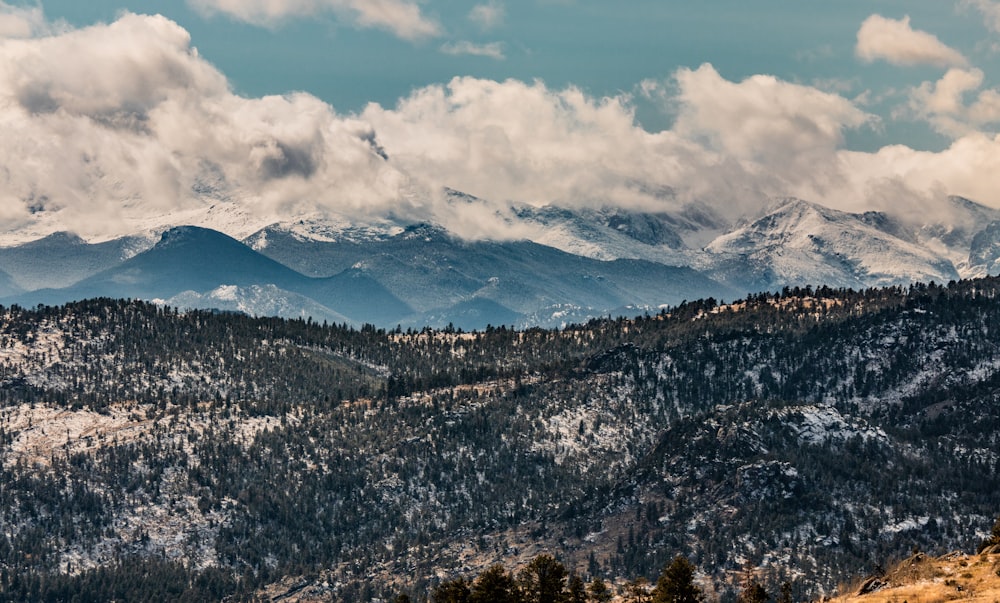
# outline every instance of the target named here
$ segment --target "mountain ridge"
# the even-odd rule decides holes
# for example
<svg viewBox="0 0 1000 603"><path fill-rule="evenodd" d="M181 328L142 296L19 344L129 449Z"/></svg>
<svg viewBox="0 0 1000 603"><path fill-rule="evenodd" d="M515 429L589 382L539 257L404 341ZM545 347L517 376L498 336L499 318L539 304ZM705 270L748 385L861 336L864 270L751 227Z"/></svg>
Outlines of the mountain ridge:
<svg viewBox="0 0 1000 603"><path fill-rule="evenodd" d="M357 325L368 321L384 327L453 324L467 330L493 324L557 326L632 309L654 312L685 300L702 298L733 299L749 293L804 285L861 288L918 282L948 282L968 275L981 276L1000 269L1000 212L959 197L948 201L954 224L905 220L882 213L851 214L797 199L776 199L764 214L733 225L704 205L689 204L671 212L650 213L612 208L578 209L516 205L491 217L505 222L510 233L531 233L531 239L469 240L435 223L387 219L366 224L330 214L310 214L264 226L237 203L217 203L206 210L201 222L223 228L235 228L243 247L237 247L232 236L205 226L178 226L162 231L156 244L143 236L90 244L67 232L15 247L0 248L0 270L10 269L13 281L4 293L6 303L53 304L90 296L135 296L199 307L217 305L246 312L328 320L338 317ZM227 237L227 245L192 253L167 262L164 237L191 227ZM450 190L452 203L479 211L482 200ZM213 262L228 262L227 266L207 275ZM364 292L373 297L368 304L356 299ZM227 286L225 300L215 293ZM176 220L195 217L189 212Z"/></svg>

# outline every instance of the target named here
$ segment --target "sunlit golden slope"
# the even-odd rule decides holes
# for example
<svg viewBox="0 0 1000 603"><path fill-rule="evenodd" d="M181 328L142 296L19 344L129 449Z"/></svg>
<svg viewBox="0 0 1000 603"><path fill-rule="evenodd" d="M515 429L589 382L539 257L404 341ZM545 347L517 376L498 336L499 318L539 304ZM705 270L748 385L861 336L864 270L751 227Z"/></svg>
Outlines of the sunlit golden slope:
<svg viewBox="0 0 1000 603"><path fill-rule="evenodd" d="M881 578L870 578L845 590L848 594L834 598L833 603L934 603L950 601L970 601L988 603L1000 603L1000 554L967 555L954 553L938 558L918 554L900 563Z"/></svg>

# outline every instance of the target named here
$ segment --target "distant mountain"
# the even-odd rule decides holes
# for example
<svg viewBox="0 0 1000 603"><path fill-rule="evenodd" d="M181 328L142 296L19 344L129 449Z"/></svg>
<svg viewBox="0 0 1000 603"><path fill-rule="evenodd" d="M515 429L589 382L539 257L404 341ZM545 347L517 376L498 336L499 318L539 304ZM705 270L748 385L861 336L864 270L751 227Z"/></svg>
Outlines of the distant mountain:
<svg viewBox="0 0 1000 603"><path fill-rule="evenodd" d="M722 281L745 290L773 290L792 283L857 288L932 281L945 282L961 278L952 263L915 243L906 241L870 224L865 216L838 211L796 199L790 199L780 203L766 215L715 240L705 248L712 257L707 260L707 272Z"/></svg>
<svg viewBox="0 0 1000 603"><path fill-rule="evenodd" d="M738 293L691 269L642 260L599 261L528 241L501 242L461 240L438 227L424 224L411 226L394 236L367 241L310 241L276 226L251 236L249 242L266 240L268 245L258 248L262 254L302 272L318 276L337 273L347 267L373 280L418 311L402 324L444 326L450 322L468 328L481 328L489 324L525 324L525 316L541 317L547 308L568 306L582 311L585 317L605 314L616 308L629 305L651 308L702 297L730 298ZM566 323L553 313L551 318L534 324L557 325Z"/></svg>
<svg viewBox="0 0 1000 603"><path fill-rule="evenodd" d="M0 248L0 269L9 274L23 290L66 287L106 269L116 266L127 259L151 247L154 241L144 237L128 237L90 245L74 233L60 232L14 247Z"/></svg>
<svg viewBox="0 0 1000 603"><path fill-rule="evenodd" d="M184 291L165 300L156 300L168 306L184 309L207 308L244 313L253 316L274 316L291 319L311 319L318 322L325 321L334 324L351 324L355 321L318 303L303 295L280 289L273 284L244 286L224 285L204 293L192 291Z"/></svg>
<svg viewBox="0 0 1000 603"><path fill-rule="evenodd" d="M105 296L144 299L168 298L184 291L208 291L225 284L243 286L265 283L287 289L301 284L306 280L300 274L255 252L227 235L199 227L176 227L165 232L158 243L148 250L65 288L38 290L26 296L48 304Z"/></svg>
<svg viewBox="0 0 1000 603"><path fill-rule="evenodd" d="M657 312L660 307L698 298L735 299L748 293L808 285L854 288L936 281L1000 273L1000 211L954 196L933 211L902 214L841 212L799 199L780 199L761 213L734 224L704 204L666 202L674 209L652 213L608 207L574 208L512 204L503 209L457 191L445 191L457 211L484 211L484 219L497 220L514 240L467 240L439 225L392 218L359 222L331 213L305 213L290 220L270 222L237 202L220 202L200 210L149 220L134 237L91 244L64 232L0 250L0 268L12 278L0 281L0 303L51 304L91 296L136 297L161 300L187 307L215 307L260 313L405 327L453 325L468 329L500 324L557 326L620 313Z"/></svg>
<svg viewBox="0 0 1000 603"><path fill-rule="evenodd" d="M24 291L7 272L0 270L0 296L6 296L15 295Z"/></svg>
<svg viewBox="0 0 1000 603"><path fill-rule="evenodd" d="M66 288L39 290L20 294L4 301L31 305L42 303L53 305L69 301L100 297L118 297L165 301L186 293L176 301L188 303L198 300L215 303L211 293L225 287L267 287L273 295L286 290L295 295L268 302L271 307L281 307L284 315L297 315L309 308L320 309L323 316L342 317L341 310L355 323L369 322L392 323L411 313L408 306L374 282L355 271L347 271L326 279L309 278L263 255L222 233L197 227L176 227L165 232L158 243L149 250Z"/></svg>

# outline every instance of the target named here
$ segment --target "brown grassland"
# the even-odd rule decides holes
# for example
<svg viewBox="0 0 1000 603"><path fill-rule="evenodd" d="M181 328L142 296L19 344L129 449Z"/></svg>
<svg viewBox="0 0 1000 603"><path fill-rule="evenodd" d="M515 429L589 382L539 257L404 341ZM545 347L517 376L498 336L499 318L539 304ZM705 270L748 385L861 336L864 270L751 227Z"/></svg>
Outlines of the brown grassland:
<svg viewBox="0 0 1000 603"><path fill-rule="evenodd" d="M957 552L936 558L917 554L899 563L880 578L871 578L852 585L845 585L842 589L843 594L832 599L832 603L935 603L953 601L966 601L988 603L1000 603L1000 554L964 555Z"/></svg>

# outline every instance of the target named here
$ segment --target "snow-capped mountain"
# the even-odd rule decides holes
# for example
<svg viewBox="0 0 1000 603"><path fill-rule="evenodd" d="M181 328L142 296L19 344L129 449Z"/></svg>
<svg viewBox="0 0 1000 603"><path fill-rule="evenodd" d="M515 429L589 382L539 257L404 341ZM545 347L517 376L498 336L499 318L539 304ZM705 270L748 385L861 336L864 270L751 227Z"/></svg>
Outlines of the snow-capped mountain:
<svg viewBox="0 0 1000 603"><path fill-rule="evenodd" d="M720 279L745 289L768 290L794 283L856 288L931 281L946 282L960 277L956 269L949 260L914 242L904 240L870 224L864 216L837 211L796 199L788 199L779 203L765 216L719 237L706 247L708 272Z"/></svg>
<svg viewBox="0 0 1000 603"><path fill-rule="evenodd" d="M842 212L797 199L780 199L758 215L734 224L707 205L687 204L668 212L649 213L612 208L509 205L501 209L456 191L446 192L455 211L502 223L507 239L464 238L440 225L391 217L361 222L342 215L312 211L284 220L258 215L239 201L221 200L198 210L136 222L133 236L90 242L64 231L24 243L25 232L6 233L2 240L19 242L0 249L0 302L46 305L95 296L151 298L182 307L202 307L358 324L479 327L500 324L557 326L607 314L635 314L697 298L735 299L750 292L808 285L858 288L923 281L945 281L1000 272L1000 212L960 197L950 198L940 211L913 216Z"/></svg>

